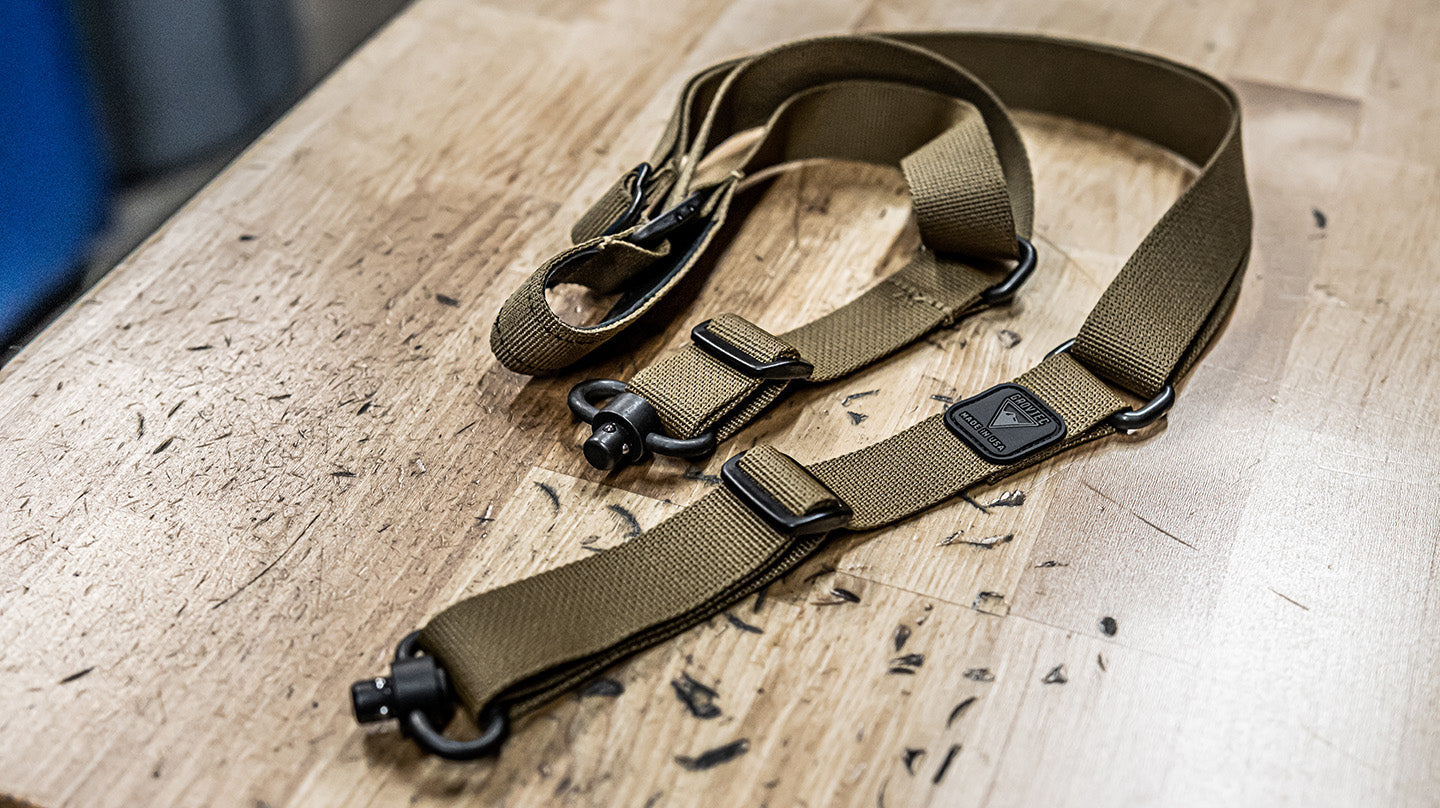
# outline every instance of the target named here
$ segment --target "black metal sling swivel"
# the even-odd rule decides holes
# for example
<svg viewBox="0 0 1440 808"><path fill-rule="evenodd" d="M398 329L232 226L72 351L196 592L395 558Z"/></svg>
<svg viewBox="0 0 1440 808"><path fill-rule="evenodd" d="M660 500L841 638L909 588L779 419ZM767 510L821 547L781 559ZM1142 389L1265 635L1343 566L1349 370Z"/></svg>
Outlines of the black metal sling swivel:
<svg viewBox="0 0 1440 808"><path fill-rule="evenodd" d="M766 444L728 458L717 487L653 528L611 550L463 599L400 642L390 675L356 682L351 695L360 722L393 719L426 751L458 760L496 753L515 722L614 664L709 619L802 563L836 530L872 530L930 508L975 485L989 484L1083 443L1149 425L1170 410L1178 386L1220 331L1237 298L1250 251L1251 213L1243 166L1238 102L1230 88L1206 74L1164 59L1124 49L1032 35L936 32L833 37L802 41L709 68L691 79L653 159L621 180L575 227L576 246L547 264L504 305L493 332L493 349L507 366L536 374L563 368L624 329L674 286L712 237L742 179L763 168L818 155L899 164L906 174L925 246L907 266L837 311L778 336L732 314L719 315L692 331L692 344L623 382L583 384L571 397L572 406L597 428L586 455L602 468L643 459L647 453L707 452L774 401L792 380L830 380L885 356L928 331L1008 296L1032 268L1030 178L1022 144L1002 102L1113 128L1158 144L1199 167L1196 178L1143 240L1088 316L1079 333L1016 379L981 391L889 438L832 459L804 464ZM620 301L600 326L566 326L545 306L544 289L562 281L620 294ZM711 144L759 127L756 143L718 166L706 164ZM480 726L480 737L462 740L442 734L457 704Z"/></svg>

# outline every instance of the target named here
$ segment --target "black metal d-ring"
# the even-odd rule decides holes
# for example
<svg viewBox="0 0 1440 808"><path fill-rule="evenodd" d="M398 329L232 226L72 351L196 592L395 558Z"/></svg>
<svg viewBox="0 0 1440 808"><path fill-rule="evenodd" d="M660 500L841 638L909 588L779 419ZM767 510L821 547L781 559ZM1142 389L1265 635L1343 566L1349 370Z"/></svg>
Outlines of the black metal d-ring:
<svg viewBox="0 0 1440 808"><path fill-rule="evenodd" d="M625 384L617 380L599 379L578 383L569 394L566 402L576 416L593 427L592 434L582 446L587 462L599 469L608 471L623 465L641 462L651 453L681 457L695 457L711 453L718 442L713 428L691 438L676 438L666 434L657 411L642 397L630 392ZM596 401L603 398L610 398L603 408L596 406Z"/></svg>
<svg viewBox="0 0 1440 808"><path fill-rule="evenodd" d="M1166 415L1176 401L1176 393L1172 384L1165 384L1157 395L1140 407L1115 413L1107 419L1108 423L1119 432L1132 432L1145 428ZM1076 341L1074 337L1063 342L1046 355L1047 359L1058 354L1070 352Z"/></svg>
<svg viewBox="0 0 1440 808"><path fill-rule="evenodd" d="M1000 305L1009 302L1033 273L1038 263L1036 249L1031 241L1022 237L1016 237L1019 249L1016 264L1003 280L981 292L980 299L985 303L992 305Z"/></svg>

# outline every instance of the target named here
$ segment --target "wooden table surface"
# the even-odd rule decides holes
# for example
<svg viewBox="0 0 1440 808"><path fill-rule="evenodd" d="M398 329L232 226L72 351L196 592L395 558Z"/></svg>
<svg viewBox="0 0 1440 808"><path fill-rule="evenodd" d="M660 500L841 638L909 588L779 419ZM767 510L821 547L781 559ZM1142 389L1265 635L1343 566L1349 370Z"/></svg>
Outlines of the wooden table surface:
<svg viewBox="0 0 1440 808"><path fill-rule="evenodd" d="M34 805L938 805L1440 805L1440 501L1440 238L1440 9L1433 0L1238 3L1024 0L419 1L349 61L0 374L0 792ZM703 492L727 454L764 440L808 462L872 442L1031 365L1075 329L1120 263L1191 175L1185 165L1146 144L1066 121L1021 115L1036 174L1040 271L1014 308L984 313L848 380L798 393L705 463L666 461L606 478L583 464L563 395L579 378L622 377L682 341L695 320L729 310L779 330L828 310L903 261L916 242L899 173L827 164L792 171L760 193L701 295L649 339L558 379L534 380L500 369L488 352L488 329L501 299L565 241L569 223L614 178L646 155L686 74L719 59L818 32L925 27L1039 30L1138 46L1197 64L1233 82L1244 100L1247 156L1256 211L1255 258L1230 327L1184 388L1166 427L1141 439L1105 441L883 531L842 538L768 594L610 671L609 682L524 720L498 761L457 765L424 757L391 730L360 730L348 715L348 682L381 671L395 640L456 598L617 543ZM691 680L714 690L719 717L696 718L675 694ZM681 763L732 743L744 754L708 769Z"/></svg>

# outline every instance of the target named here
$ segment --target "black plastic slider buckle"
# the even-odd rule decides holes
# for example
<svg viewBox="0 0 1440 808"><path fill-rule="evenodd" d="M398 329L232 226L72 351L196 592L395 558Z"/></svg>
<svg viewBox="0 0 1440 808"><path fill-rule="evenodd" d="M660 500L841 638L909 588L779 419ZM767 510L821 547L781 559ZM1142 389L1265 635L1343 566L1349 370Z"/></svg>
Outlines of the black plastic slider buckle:
<svg viewBox="0 0 1440 808"><path fill-rule="evenodd" d="M1108 418L1107 422L1118 431L1127 433L1137 431L1149 426L1167 414L1177 400L1176 392L1172 384L1165 384L1157 395L1140 407L1115 413ZM1076 342L1076 338L1070 338L1046 354L1046 358L1071 351Z"/></svg>
<svg viewBox="0 0 1440 808"><path fill-rule="evenodd" d="M592 466L607 471L623 465L643 462L651 453L681 457L697 457L713 452L717 442L715 432L708 430L693 438L679 439L665 434L657 410L642 397L630 392L624 382L608 379L598 379L578 383L570 392L566 403L576 416L593 427L592 434L583 445L584 456ZM596 406L595 401L610 396L610 401L602 408Z"/></svg>
<svg viewBox="0 0 1440 808"><path fill-rule="evenodd" d="M1019 248L1017 262L1004 279L980 293L980 299L985 303L991 305L1000 305L1008 303L1033 273L1038 263L1038 257L1036 249L1031 241L1022 237L1017 237L1017 243Z"/></svg>
<svg viewBox="0 0 1440 808"><path fill-rule="evenodd" d="M640 246L649 246L664 239L674 231L698 219L710 192L706 189L692 193L668 210L656 215L628 236L625 240Z"/></svg>
<svg viewBox="0 0 1440 808"><path fill-rule="evenodd" d="M763 362L748 354L710 330L711 320L707 320L693 327L690 335L695 346L744 374L753 378L771 380L785 380L808 379L814 370L813 365L800 359L780 359L768 362Z"/></svg>
<svg viewBox="0 0 1440 808"><path fill-rule="evenodd" d="M398 644L390 675L357 681L351 685L352 709L357 722L363 724L394 719L401 723L402 732L426 752L451 760L469 760L496 753L509 733L509 719L505 710L492 706L480 715L481 735L473 740L458 740L444 736L441 732L453 716L456 699L445 671L434 658L419 653L418 642L419 632L412 632Z"/></svg>
<svg viewBox="0 0 1440 808"><path fill-rule="evenodd" d="M723 464L720 475L722 482L728 490L779 532L794 536L806 536L826 533L846 526L851 522L853 511L837 498L837 503L832 506L813 509L803 514L794 514L740 467L740 461L746 452L741 452L732 457Z"/></svg>

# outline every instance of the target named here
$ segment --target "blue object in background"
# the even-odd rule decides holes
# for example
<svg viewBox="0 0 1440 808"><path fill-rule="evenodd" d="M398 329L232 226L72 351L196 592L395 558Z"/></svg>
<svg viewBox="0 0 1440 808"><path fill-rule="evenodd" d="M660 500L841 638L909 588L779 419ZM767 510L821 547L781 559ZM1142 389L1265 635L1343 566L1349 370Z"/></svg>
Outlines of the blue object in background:
<svg viewBox="0 0 1440 808"><path fill-rule="evenodd" d="M96 121L89 104L80 52L65 4L60 0L0 0L0 338L9 340L58 295L65 293L78 281L88 243L104 223L107 201L107 184Z"/></svg>

